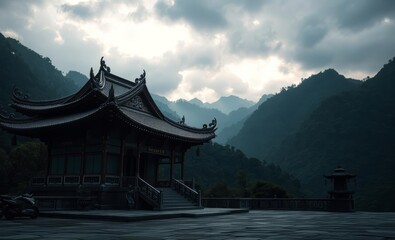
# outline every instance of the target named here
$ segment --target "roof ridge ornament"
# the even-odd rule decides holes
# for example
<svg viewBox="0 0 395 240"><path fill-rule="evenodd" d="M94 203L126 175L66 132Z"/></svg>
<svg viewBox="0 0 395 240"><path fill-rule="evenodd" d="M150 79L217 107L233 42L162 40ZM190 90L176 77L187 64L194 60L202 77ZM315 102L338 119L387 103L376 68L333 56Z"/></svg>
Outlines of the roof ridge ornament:
<svg viewBox="0 0 395 240"><path fill-rule="evenodd" d="M146 73L144 69L143 68L143 72L140 76L140 77L135 79L135 83L137 84L141 82L146 80Z"/></svg>
<svg viewBox="0 0 395 240"><path fill-rule="evenodd" d="M98 77L95 77L93 70L93 69L91 66L90 73L90 80L95 88L103 89L105 85L105 78L103 72L99 72L100 74L99 79L96 78Z"/></svg>
<svg viewBox="0 0 395 240"><path fill-rule="evenodd" d="M180 122L179 120L179 124L184 125L185 123L185 117L183 114L183 117L182 117Z"/></svg>
<svg viewBox="0 0 395 240"><path fill-rule="evenodd" d="M94 72L93 73L93 69L91 66L90 73L90 79L95 79Z"/></svg>
<svg viewBox="0 0 395 240"><path fill-rule="evenodd" d="M207 124L205 124L203 125L203 129L205 129L209 127L210 128L215 128L217 124L217 121L215 117L214 118L211 122L212 123L209 123L208 127Z"/></svg>
<svg viewBox="0 0 395 240"><path fill-rule="evenodd" d="M109 73L111 72L110 67L106 65L105 61L104 60L104 56L102 56L100 60L100 69L105 71Z"/></svg>
<svg viewBox="0 0 395 240"><path fill-rule="evenodd" d="M14 112L10 112L6 111L6 110L1 104L0 107L0 116L3 118L11 119L15 119L16 116Z"/></svg>
<svg viewBox="0 0 395 240"><path fill-rule="evenodd" d="M15 87L13 89L13 97L14 97L21 100L26 100L30 98L30 95L28 94L23 93L19 88Z"/></svg>

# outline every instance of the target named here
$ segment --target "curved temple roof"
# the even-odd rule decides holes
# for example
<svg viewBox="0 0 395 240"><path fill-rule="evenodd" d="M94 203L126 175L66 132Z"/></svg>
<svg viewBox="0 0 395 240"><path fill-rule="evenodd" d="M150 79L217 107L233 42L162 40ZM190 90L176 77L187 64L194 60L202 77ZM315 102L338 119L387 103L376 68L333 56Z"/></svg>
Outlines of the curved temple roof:
<svg viewBox="0 0 395 240"><path fill-rule="evenodd" d="M16 119L11 116L5 116L0 114L0 126L10 132L22 135L33 136L38 136L41 132L58 127L71 126L79 122L87 121L105 116L110 113L122 121L134 128L164 137L192 142L205 142L215 137L216 123L215 119L209 124L204 124L202 128L196 128L185 125L183 121L179 122L172 121L163 115L153 100L146 86L146 74L144 70L138 79L137 77L133 82L112 74L102 58L100 62L101 66L99 71L95 76L91 68L89 81L75 94L55 100L35 101L29 99L28 95L23 94L19 89L14 89L11 106L19 112L29 117L25 119Z"/></svg>

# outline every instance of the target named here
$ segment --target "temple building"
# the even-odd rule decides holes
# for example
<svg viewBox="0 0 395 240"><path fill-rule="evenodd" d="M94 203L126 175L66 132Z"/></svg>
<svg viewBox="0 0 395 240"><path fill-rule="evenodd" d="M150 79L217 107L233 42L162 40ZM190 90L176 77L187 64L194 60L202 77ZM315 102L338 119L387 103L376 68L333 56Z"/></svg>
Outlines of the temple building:
<svg viewBox="0 0 395 240"><path fill-rule="evenodd" d="M32 178L32 190L42 207L59 209L83 207L83 205L93 205L99 208L120 208L129 207L141 209L169 209L200 206L200 193L193 189L193 184L184 180L185 152L193 146L200 145L214 138L217 123L215 118L209 123L197 128L186 125L184 117L179 123L165 117L153 100L147 88L145 71L132 82L112 74L102 58L99 72L95 75L91 68L89 81L75 94L56 100L35 101L30 99L19 90L14 88L11 106L25 117L17 119L14 114L0 116L0 126L10 133L39 139L48 146L48 164L46 176Z"/></svg>

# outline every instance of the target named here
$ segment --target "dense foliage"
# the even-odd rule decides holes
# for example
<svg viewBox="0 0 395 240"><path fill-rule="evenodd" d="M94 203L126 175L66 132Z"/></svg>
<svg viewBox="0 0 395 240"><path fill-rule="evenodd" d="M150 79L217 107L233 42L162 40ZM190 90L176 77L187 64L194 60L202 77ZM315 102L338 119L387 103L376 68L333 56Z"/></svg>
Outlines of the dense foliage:
<svg viewBox="0 0 395 240"><path fill-rule="evenodd" d="M228 195L236 195L240 196L247 195L242 192L248 190L259 181L265 181L274 183L283 187L286 191L292 195L301 195L299 183L297 179L285 172L279 167L273 164L269 164L256 158L247 158L244 153L229 146L225 146L215 143L209 143L198 147L199 151L196 147L189 150L186 155L186 178L194 178L198 185L205 191L211 191L211 196L214 195L212 188L219 190L217 194L221 195L220 191L224 191L224 195L228 190ZM226 189L220 190L221 186L226 186ZM205 195L210 195L209 193Z"/></svg>
<svg viewBox="0 0 395 240"><path fill-rule="evenodd" d="M17 193L22 193L29 190L28 188L31 177L44 175L47 168L47 149L44 143L37 142L26 142L28 143L21 144L13 148L9 153L0 148L0 194Z"/></svg>

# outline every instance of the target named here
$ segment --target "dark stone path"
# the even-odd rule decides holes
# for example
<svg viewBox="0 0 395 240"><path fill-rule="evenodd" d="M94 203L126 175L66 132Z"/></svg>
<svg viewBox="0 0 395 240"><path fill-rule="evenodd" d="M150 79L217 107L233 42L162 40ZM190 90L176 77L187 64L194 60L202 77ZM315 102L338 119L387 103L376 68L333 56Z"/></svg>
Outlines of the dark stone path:
<svg viewBox="0 0 395 240"><path fill-rule="evenodd" d="M123 222L45 218L39 218L35 220L27 219L20 219L12 221L0 220L0 239L93 239L97 240L104 239L140 239L144 240L159 239L230 239L354 239L395 239L395 213L374 213L364 212L346 213L286 211L250 211L249 213L195 218L178 218L137 222Z"/></svg>

